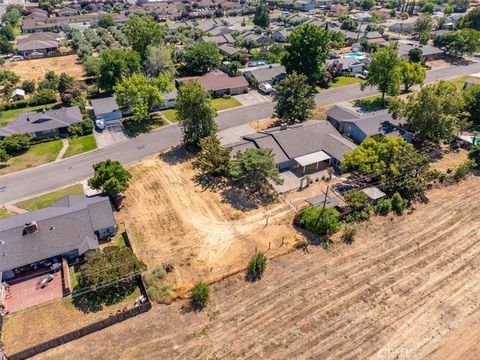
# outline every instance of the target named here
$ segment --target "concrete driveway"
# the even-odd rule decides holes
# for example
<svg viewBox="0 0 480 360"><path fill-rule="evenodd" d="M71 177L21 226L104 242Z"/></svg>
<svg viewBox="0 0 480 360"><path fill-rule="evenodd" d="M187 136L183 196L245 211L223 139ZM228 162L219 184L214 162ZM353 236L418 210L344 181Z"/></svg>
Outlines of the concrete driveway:
<svg viewBox="0 0 480 360"><path fill-rule="evenodd" d="M242 105L243 106L248 106L269 102L273 101L272 100L271 96L262 94L255 90L252 90L248 92L248 93L235 96L235 97Z"/></svg>
<svg viewBox="0 0 480 360"><path fill-rule="evenodd" d="M100 148L106 147L119 142L128 140L123 124L119 121L114 121L116 122L111 122L107 124L105 129L101 132L96 130L94 131L94 135L97 143L97 147Z"/></svg>

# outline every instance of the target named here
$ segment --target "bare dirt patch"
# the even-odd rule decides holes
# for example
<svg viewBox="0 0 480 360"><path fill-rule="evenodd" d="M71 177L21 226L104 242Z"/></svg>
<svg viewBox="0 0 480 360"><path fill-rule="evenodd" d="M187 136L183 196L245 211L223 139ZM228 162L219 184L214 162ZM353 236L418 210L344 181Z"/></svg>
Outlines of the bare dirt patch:
<svg viewBox="0 0 480 360"><path fill-rule="evenodd" d="M297 233L290 225L293 215L290 208L284 203L280 201L250 210L241 210L249 207L232 197L223 196L221 191L205 189L194 181L197 172L193 169L192 162L180 151L175 151L161 158L152 157L130 168L133 177L132 184L117 216L118 222L125 224L136 253L151 269L165 262L173 262L175 266L174 279L174 290L188 289L198 278L208 281L218 279L228 274L244 268L256 249L265 251L270 247L270 254L286 251L289 243L296 241Z"/></svg>
<svg viewBox="0 0 480 360"><path fill-rule="evenodd" d="M307 358L313 359L476 359L479 352L478 335L480 284L478 273L480 266L479 202L471 200L480 197L480 177L471 177L459 184L429 192L430 203L416 206L416 210L401 217L378 217L360 227L353 245L334 245L332 252L311 246L308 254L298 251L269 261L264 278L255 284L246 283L242 276L233 276L213 286L212 301L202 313L184 313L181 302L168 306L158 306L148 313L44 354L38 359L71 359L78 358L129 359L148 358L183 359L189 358L208 359L268 358L277 359ZM462 351L454 351L459 343Z"/></svg>
<svg viewBox="0 0 480 360"><path fill-rule="evenodd" d="M139 290L136 290L128 299L120 303L106 307L102 311L85 313L77 309L72 303L70 298L66 298L53 301L13 313L7 316L4 322L2 340L5 345L5 352L10 355L62 335L106 318L127 307L132 307L134 303L135 298L139 296Z"/></svg>
<svg viewBox="0 0 480 360"><path fill-rule="evenodd" d="M455 170L459 165L468 159L468 151L462 148L454 151L443 152L442 157L438 160L432 163L432 168L440 171L445 172L449 169Z"/></svg>
<svg viewBox="0 0 480 360"><path fill-rule="evenodd" d="M69 56L64 56L45 58L11 62L6 63L4 67L9 70L14 71L21 79L21 81L30 80L38 81L43 79L45 75L48 71L53 71L58 75L63 72L74 77L76 79L80 80L84 78L84 71L82 65L75 63L78 58L77 55L67 55Z"/></svg>

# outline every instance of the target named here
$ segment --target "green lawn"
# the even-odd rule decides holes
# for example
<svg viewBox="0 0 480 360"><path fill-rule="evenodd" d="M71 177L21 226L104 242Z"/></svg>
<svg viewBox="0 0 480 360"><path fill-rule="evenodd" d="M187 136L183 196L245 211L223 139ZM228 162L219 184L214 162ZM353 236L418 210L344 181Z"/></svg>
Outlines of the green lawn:
<svg viewBox="0 0 480 360"><path fill-rule="evenodd" d="M28 210L33 211L44 208L48 207L61 198L66 195L80 195L84 194L83 186L80 184L76 184L60 190L49 193L30 199L22 201L15 205L19 207Z"/></svg>
<svg viewBox="0 0 480 360"><path fill-rule="evenodd" d="M62 148L62 140L55 140L49 142L33 145L31 146L29 150L22 154L13 157L7 162L6 166L0 168L0 175L2 175L13 172L33 167L54 161Z"/></svg>
<svg viewBox="0 0 480 360"><path fill-rule="evenodd" d="M0 209L0 218L6 218L11 216L15 214L13 214L11 213L6 211L2 206Z"/></svg>
<svg viewBox="0 0 480 360"><path fill-rule="evenodd" d="M75 138L69 138L69 146L63 158L67 158L72 156L86 152L91 150L96 149L97 145L93 134L89 134L91 135L87 135Z"/></svg>
<svg viewBox="0 0 480 360"><path fill-rule="evenodd" d="M176 114L176 110L174 109L168 109L163 111L162 110L161 114L170 121L173 122L177 122Z"/></svg>
<svg viewBox="0 0 480 360"><path fill-rule="evenodd" d="M224 110L236 107L241 105L241 103L236 99L232 97L227 99L221 98L213 99L211 103L212 103L213 108L218 111Z"/></svg>
<svg viewBox="0 0 480 360"><path fill-rule="evenodd" d="M4 111L0 112L0 127L6 126L11 121L15 120L18 115L25 112L30 112L43 109L50 109L55 106L59 104L60 103L53 103L55 104L42 105L22 108Z"/></svg>
<svg viewBox="0 0 480 360"><path fill-rule="evenodd" d="M463 76L461 77L449 80L447 81L454 83L459 89L463 89L466 81L468 77L469 76Z"/></svg>
<svg viewBox="0 0 480 360"><path fill-rule="evenodd" d="M372 96L359 99L353 101L354 105L358 106L361 110L368 112L371 112L379 110L384 109L384 104L382 100L381 99L381 95L374 95Z"/></svg>
<svg viewBox="0 0 480 360"><path fill-rule="evenodd" d="M123 124L126 131L129 136L132 137L138 136L139 134L146 133L163 126L167 124L163 118L157 114L153 114L150 118L140 121L136 121L131 118L123 120Z"/></svg>
<svg viewBox="0 0 480 360"><path fill-rule="evenodd" d="M364 80L358 77L339 76L333 81L329 84L329 88L335 88L352 85L357 84L361 84ZM326 89L317 86L316 89L318 92Z"/></svg>
<svg viewBox="0 0 480 360"><path fill-rule="evenodd" d="M232 97L227 99L222 98L212 99L211 103L213 108L217 111L220 111L236 107L241 106L241 103L236 99ZM177 110L173 109L162 110L161 114L170 121L172 122L176 122L178 121L176 117L176 111Z"/></svg>

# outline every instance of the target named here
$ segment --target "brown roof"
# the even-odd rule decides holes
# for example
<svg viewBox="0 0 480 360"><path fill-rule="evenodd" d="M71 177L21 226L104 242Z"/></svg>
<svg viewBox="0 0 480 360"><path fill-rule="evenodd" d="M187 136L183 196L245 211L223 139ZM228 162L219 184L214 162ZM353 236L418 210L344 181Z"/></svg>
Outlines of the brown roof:
<svg viewBox="0 0 480 360"><path fill-rule="evenodd" d="M201 76L197 76L180 78L176 80L178 84L182 84L191 80L199 82L205 90L210 91L216 91L225 89L229 89L243 87L248 87L248 83L246 79L242 76L231 77L221 72L211 72Z"/></svg>

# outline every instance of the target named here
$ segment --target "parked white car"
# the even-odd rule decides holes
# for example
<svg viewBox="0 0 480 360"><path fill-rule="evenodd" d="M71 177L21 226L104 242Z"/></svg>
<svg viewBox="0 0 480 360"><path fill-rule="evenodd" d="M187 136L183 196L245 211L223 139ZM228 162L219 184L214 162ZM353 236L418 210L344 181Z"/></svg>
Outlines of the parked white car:
<svg viewBox="0 0 480 360"><path fill-rule="evenodd" d="M100 131L105 129L106 126L105 123L104 119L99 117L95 120L95 124L97 128L97 129L101 130Z"/></svg>
<svg viewBox="0 0 480 360"><path fill-rule="evenodd" d="M261 83L259 86L259 90L263 93L268 94L272 93L274 90L271 84L267 83Z"/></svg>
<svg viewBox="0 0 480 360"><path fill-rule="evenodd" d="M16 55L12 57L11 60L14 61L19 61L24 60L24 57L20 55Z"/></svg>

